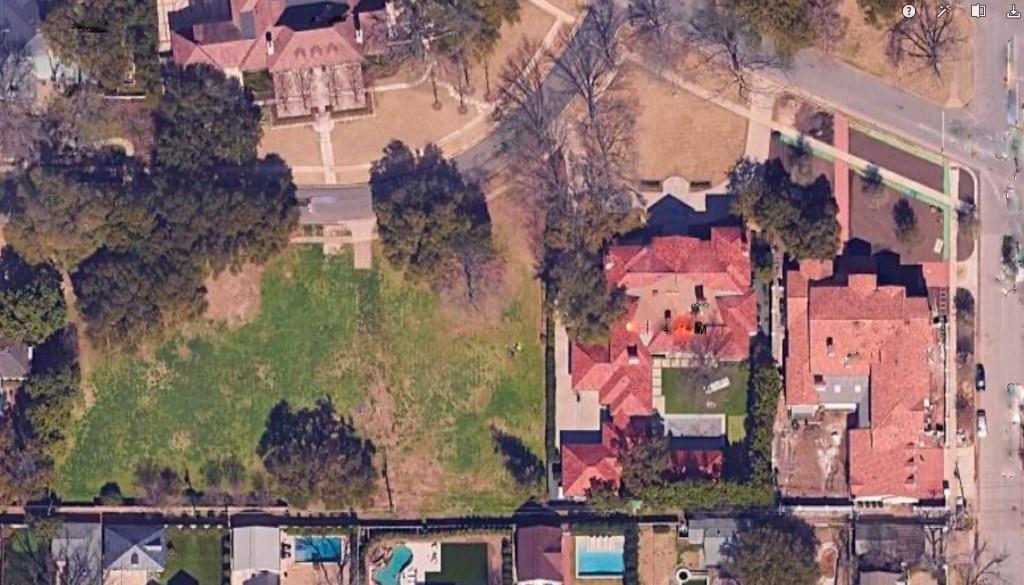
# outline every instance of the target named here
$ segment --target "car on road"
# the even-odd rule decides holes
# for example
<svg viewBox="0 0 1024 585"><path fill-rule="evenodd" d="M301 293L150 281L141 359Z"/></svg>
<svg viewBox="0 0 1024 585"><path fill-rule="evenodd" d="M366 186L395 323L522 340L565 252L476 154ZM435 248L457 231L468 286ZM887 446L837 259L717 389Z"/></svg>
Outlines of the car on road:
<svg viewBox="0 0 1024 585"><path fill-rule="evenodd" d="M986 413L983 409L977 411L977 436L980 440L987 436L987 420Z"/></svg>
<svg viewBox="0 0 1024 585"><path fill-rule="evenodd" d="M984 391L986 387L985 372L984 365L980 364L976 364L975 371L975 386L977 391Z"/></svg>

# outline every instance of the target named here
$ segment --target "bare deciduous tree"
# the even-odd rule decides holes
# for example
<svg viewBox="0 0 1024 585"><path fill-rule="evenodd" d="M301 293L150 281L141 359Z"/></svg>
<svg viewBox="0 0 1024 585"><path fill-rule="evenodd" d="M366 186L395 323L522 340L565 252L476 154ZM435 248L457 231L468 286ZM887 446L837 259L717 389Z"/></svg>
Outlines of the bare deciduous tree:
<svg viewBox="0 0 1024 585"><path fill-rule="evenodd" d="M549 53L556 70L569 84L573 92L583 100L589 118L594 119L597 115L597 103L615 73L617 64L611 57L618 54L617 42L613 34L611 38L612 47L605 44L610 40L595 24L593 19L588 19L573 37L567 30L563 32L562 44L564 48L561 54Z"/></svg>
<svg viewBox="0 0 1024 585"><path fill-rule="evenodd" d="M952 57L954 52L963 39L958 33L957 26L954 19L948 16L939 17L937 8L926 3L920 7L916 18L899 18L889 30L889 38L888 55L894 64L900 64L908 57L921 63L921 68L928 68L936 78L941 79L941 65Z"/></svg>
<svg viewBox="0 0 1024 585"><path fill-rule="evenodd" d="M952 564L954 569L960 578L959 582L963 585L1009 585L1009 581L1000 572L1001 565L1008 559L1008 553L1004 552L995 553L989 550L988 542L981 542L975 546L971 553L956 558Z"/></svg>
<svg viewBox="0 0 1024 585"><path fill-rule="evenodd" d="M524 40L506 63L500 75L500 86L495 115L503 124L510 136L509 153L518 170L514 178L524 190L543 195L564 189L566 181L565 167L561 154L565 141L565 130L559 118L560 112L544 81L549 62L536 43Z"/></svg>
<svg viewBox="0 0 1024 585"><path fill-rule="evenodd" d="M4 129L0 133L0 161L30 159L42 134L42 122L32 106L30 88L32 73L32 65L26 48L0 36L0 118L3 122Z"/></svg>
<svg viewBox="0 0 1024 585"><path fill-rule="evenodd" d="M688 23L684 33L684 38L689 45L704 55L705 61L723 66L729 77L727 85L721 88L721 91L732 85L737 86L742 96L748 95L753 87L753 74L771 68L781 67L785 64L780 58L761 47L760 38L749 21L729 10L712 4L698 9Z"/></svg>
<svg viewBox="0 0 1024 585"><path fill-rule="evenodd" d="M807 14L808 22L814 34L818 48L827 53L833 52L845 36L849 23L848 19L840 14L838 0L809 0L807 6Z"/></svg>
<svg viewBox="0 0 1024 585"><path fill-rule="evenodd" d="M673 20L671 10L678 5L670 0L630 0L629 13L631 23L642 36L658 43L668 40L671 25Z"/></svg>

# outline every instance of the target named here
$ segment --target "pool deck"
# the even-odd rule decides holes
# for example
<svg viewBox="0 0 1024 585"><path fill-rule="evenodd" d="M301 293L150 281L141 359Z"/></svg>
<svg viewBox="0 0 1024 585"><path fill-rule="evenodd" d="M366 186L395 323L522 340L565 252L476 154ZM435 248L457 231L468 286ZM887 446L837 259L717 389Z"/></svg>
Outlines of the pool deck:
<svg viewBox="0 0 1024 585"><path fill-rule="evenodd" d="M297 538L337 538L341 540L341 562L314 563L310 562L297 562L294 557L296 549L295 543L296 537L283 530L280 532L282 545L288 545L293 553L286 558L281 558L281 572L283 585L329 585L348 582L348 565L345 554L346 536L339 534L317 535L313 534L303 535Z"/></svg>

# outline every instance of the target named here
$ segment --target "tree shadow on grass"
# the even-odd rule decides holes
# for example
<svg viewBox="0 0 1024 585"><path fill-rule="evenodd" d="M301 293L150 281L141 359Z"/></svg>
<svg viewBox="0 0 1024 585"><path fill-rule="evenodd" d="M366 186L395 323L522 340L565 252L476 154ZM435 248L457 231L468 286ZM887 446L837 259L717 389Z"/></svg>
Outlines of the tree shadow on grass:
<svg viewBox="0 0 1024 585"><path fill-rule="evenodd" d="M519 438L491 426L491 435L495 450L501 457L506 469L519 485L532 487L544 480L545 470L544 464Z"/></svg>

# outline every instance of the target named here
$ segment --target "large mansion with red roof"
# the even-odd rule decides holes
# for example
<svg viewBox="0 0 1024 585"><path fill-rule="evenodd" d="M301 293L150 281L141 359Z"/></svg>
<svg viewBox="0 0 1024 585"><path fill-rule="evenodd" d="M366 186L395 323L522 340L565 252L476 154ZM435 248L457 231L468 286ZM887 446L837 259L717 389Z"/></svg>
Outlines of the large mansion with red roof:
<svg viewBox="0 0 1024 585"><path fill-rule="evenodd" d="M830 264L809 261L787 273L787 349L785 357L785 403L791 418L799 423L827 410L847 414L848 490L855 500L906 504L943 497L943 453L940 428L944 415L941 396L943 358L927 297L911 297L901 285L880 285L876 273L833 274Z"/></svg>
<svg viewBox="0 0 1024 585"><path fill-rule="evenodd" d="M664 410L658 371L664 360L686 360L707 349L704 339L715 338L715 360L740 362L749 356L750 338L757 330L757 298L752 288L749 240L741 228L715 227L707 240L685 236L658 236L645 245L613 245L606 257L605 274L609 287L624 287L628 304L627 315L612 327L608 342L597 346L570 341L569 360L572 397L558 407L581 412L572 418L574 428L564 424L559 428L562 457L562 488L565 497L585 497L593 479L617 484L622 474L617 461L618 450L635 423ZM687 445L684 438L673 438L673 461L680 476L716 479L722 473L722 450L713 446Z"/></svg>
<svg viewBox="0 0 1024 585"><path fill-rule="evenodd" d="M380 36L387 23L385 0L352 0L351 4L331 1L291 0L191 0L186 7L169 13L167 19L173 60L181 66L205 63L241 79L243 72L268 72L272 79L275 97L275 113L280 117L307 115L317 111L342 111L366 108L367 104L362 68L363 58L381 51Z"/></svg>

